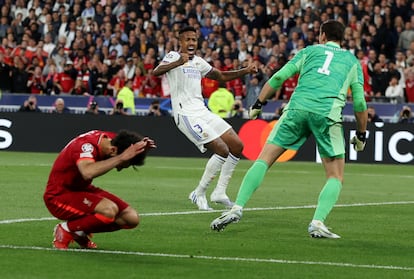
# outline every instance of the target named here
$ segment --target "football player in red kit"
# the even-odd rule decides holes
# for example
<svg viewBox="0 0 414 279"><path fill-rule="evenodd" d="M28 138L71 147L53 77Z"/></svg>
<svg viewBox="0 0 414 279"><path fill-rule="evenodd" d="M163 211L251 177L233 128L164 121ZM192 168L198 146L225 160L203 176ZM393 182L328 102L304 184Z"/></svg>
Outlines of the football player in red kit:
<svg viewBox="0 0 414 279"><path fill-rule="evenodd" d="M148 150L156 147L155 142L151 139L130 131L123 130L116 134L111 132L93 130L76 137L65 146L56 159L51 170L44 195L44 201L51 214L57 218L65 221L55 226L53 246L58 249L67 249L70 243L77 242L81 248L97 248L96 244L90 240L89 235L93 233L115 231L121 229L128 229L135 228L139 223L138 213L124 201L118 197L104 190L92 185L92 180L106 173L115 168L119 171L130 166L142 166Z"/></svg>

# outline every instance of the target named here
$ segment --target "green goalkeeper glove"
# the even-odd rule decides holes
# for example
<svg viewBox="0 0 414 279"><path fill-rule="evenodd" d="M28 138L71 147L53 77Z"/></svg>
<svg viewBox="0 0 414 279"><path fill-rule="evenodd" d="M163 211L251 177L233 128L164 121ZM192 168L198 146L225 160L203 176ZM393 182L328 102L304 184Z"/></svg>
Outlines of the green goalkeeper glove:
<svg viewBox="0 0 414 279"><path fill-rule="evenodd" d="M350 143L353 144L353 147L355 151L363 151L365 147L366 143L366 132L359 132L357 131L355 136L352 138Z"/></svg>
<svg viewBox="0 0 414 279"><path fill-rule="evenodd" d="M249 110L248 114L250 119L256 119L258 116L262 111L262 107L267 104L267 101L261 102L258 98L255 103L249 109Z"/></svg>

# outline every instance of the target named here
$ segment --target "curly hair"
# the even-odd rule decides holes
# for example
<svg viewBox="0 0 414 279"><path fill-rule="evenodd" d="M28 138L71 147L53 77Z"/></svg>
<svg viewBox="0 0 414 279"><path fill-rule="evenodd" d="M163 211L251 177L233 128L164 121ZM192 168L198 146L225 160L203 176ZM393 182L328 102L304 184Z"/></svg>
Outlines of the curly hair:
<svg viewBox="0 0 414 279"><path fill-rule="evenodd" d="M144 137L141 135L137 133L125 130L120 130L114 138L112 139L111 143L112 145L117 147L117 153L120 154L125 151L128 147L137 142L141 141ZM140 153L130 160L130 165L135 166L140 166L144 164L144 161L146 157L146 151Z"/></svg>

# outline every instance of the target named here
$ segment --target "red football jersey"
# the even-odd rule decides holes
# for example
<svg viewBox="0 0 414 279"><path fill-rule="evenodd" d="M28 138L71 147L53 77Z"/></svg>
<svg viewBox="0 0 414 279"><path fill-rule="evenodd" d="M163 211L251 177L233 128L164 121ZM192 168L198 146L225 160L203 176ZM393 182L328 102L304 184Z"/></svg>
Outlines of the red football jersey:
<svg viewBox="0 0 414 279"><path fill-rule="evenodd" d="M76 164L81 160L99 161L104 159L100 153L99 146L101 140L105 137L114 138L115 133L96 130L93 130L78 136L68 143L59 154L54 163L48 179L45 196L54 196L59 193L67 191L78 191L87 187L91 184L92 180L84 180Z"/></svg>

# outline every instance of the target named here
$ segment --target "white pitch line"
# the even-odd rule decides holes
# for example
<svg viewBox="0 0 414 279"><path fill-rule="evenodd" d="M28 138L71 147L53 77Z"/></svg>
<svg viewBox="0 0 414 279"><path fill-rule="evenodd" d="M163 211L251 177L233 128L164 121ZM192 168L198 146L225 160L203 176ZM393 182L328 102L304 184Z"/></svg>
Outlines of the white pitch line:
<svg viewBox="0 0 414 279"><path fill-rule="evenodd" d="M308 265L334 266L339 267L361 268L374 269L396 270L409 271L414 271L414 267L394 266L373 265L365 264L358 264L334 262L301 261L297 260L292 260L256 258L227 257L196 255L173 254L159 253L153 253L133 251L100 250L76 249L59 250L52 248L33 246L0 245L0 249L29 250L47 251L64 252L92 253L105 254L128 255L158 257L179 258L189 258L205 260L232 261L237 262L237 261L266 263L285 264Z"/></svg>
<svg viewBox="0 0 414 279"><path fill-rule="evenodd" d="M142 216L168 216L181 215L202 214L215 213L219 212L223 212L223 210L200 211L189 211L167 212L141 213L138 215ZM414 201L398 201L394 202L384 202L366 203L340 204L334 206L336 207L355 207L372 206L395 205L401 205L414 204ZM303 209L307 209L316 208L316 205L305 205L303 206L293 206L257 208L244 208L243 211L259 211L280 210ZM53 217L41 217L39 218L27 218L4 220L0 220L0 224L9 224L27 222L40 221L44 221L57 220Z"/></svg>

